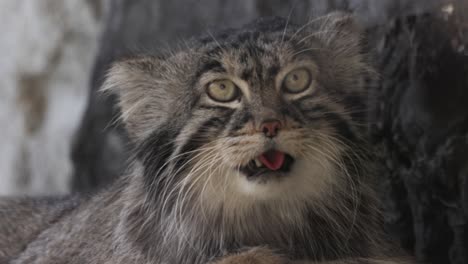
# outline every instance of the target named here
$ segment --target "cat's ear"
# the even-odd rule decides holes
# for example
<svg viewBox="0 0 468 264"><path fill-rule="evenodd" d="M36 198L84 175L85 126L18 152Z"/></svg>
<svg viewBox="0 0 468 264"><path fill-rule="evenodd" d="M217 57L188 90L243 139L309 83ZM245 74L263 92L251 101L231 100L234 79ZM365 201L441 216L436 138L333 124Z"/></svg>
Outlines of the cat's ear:
<svg viewBox="0 0 468 264"><path fill-rule="evenodd" d="M349 91L359 91L361 95L367 87L360 82L364 82L364 78L368 79L372 79L376 77L375 72L370 65L368 54L364 40L364 36L365 30L361 23L351 14L339 11L336 11L316 20L316 24L311 33L321 42L322 42L327 55L327 60L322 62L324 68L328 70L330 76L334 77L328 77L329 82L335 82L335 87L345 87ZM355 82L359 82L358 86Z"/></svg>
<svg viewBox="0 0 468 264"><path fill-rule="evenodd" d="M101 90L106 93L109 92L118 96L118 105L121 111L121 118L126 128L131 139L134 141L144 138L151 133L158 122L165 118L165 102L169 97L166 93L165 89L160 88L165 85L160 74L164 72L163 60L152 57L143 57L128 59L116 62L109 71L106 79Z"/></svg>
<svg viewBox="0 0 468 264"><path fill-rule="evenodd" d="M339 11L335 11L317 20L318 28L316 28L317 32L317 37L323 41L327 46L340 52L349 53L360 53L364 33L364 29L355 16L350 13Z"/></svg>

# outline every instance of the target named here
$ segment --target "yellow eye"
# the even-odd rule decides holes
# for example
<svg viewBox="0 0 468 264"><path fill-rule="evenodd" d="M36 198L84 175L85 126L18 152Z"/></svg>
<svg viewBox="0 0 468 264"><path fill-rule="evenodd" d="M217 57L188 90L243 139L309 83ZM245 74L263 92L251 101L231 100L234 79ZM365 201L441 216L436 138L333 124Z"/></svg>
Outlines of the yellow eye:
<svg viewBox="0 0 468 264"><path fill-rule="evenodd" d="M301 68L299 69L295 69L288 73L284 79L283 83L283 87L287 92L292 93L299 93L307 89L309 86L311 82L311 76L310 72L306 69L305 68Z"/></svg>
<svg viewBox="0 0 468 264"><path fill-rule="evenodd" d="M229 102L234 100L238 98L239 94L239 92L238 87L231 81L226 79L224 80L218 80L210 83L207 88L206 92L213 100L221 102Z"/></svg>

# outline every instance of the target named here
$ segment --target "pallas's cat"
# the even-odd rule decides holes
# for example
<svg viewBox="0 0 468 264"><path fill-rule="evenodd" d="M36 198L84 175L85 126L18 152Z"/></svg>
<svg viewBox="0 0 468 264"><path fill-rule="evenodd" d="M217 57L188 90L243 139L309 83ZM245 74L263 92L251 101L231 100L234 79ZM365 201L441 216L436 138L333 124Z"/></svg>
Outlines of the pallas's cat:
<svg viewBox="0 0 468 264"><path fill-rule="evenodd" d="M103 89L118 94L122 120L135 147L134 160L128 176L121 177L111 186L89 197L4 199L0 201L0 263L151 263L155 264L256 263L410 263L398 258L383 234L373 182L377 175L373 175L367 153L366 124L367 80L374 75L361 45L362 39L360 28L348 14L333 13L298 27L283 19L261 19L238 30L228 30L185 42L184 46L163 56L142 55L117 62L110 70Z"/></svg>

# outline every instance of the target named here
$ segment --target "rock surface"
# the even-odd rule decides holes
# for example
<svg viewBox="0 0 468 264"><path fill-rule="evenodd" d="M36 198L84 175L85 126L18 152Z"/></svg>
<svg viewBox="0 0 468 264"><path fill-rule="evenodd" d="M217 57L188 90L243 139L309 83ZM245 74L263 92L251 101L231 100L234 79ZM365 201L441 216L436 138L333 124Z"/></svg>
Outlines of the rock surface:
<svg viewBox="0 0 468 264"><path fill-rule="evenodd" d="M408 250L414 251L419 260L429 263L448 263L457 264L468 263L468 255L466 251L468 243L468 213L467 208L468 184L468 16L468 2L460 0L457 4L445 6L441 11L435 11L430 14L397 19L379 29L384 35L376 38L377 43L376 48L382 83L377 91L377 99L371 122L374 133L375 144L382 148L382 159L385 201L388 225L395 236L401 239Z"/></svg>
<svg viewBox="0 0 468 264"><path fill-rule="evenodd" d="M69 191L73 167L71 163L70 152L72 137L78 126L88 95L88 80L97 45L97 38L100 31L99 18L95 8L87 2L79 0L44 0L38 1L17 0L0 2L0 30L2 34L0 44L0 120L2 127L0 142L0 195L9 194L41 194L64 193Z"/></svg>

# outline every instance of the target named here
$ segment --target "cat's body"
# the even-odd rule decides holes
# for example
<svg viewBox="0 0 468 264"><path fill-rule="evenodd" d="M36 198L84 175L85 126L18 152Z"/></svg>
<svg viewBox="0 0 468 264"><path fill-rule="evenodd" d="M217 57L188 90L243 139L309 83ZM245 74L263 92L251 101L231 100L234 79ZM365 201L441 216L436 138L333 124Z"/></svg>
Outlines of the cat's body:
<svg viewBox="0 0 468 264"><path fill-rule="evenodd" d="M366 156L365 122L366 94L365 79L370 76L370 69L361 49L358 28L348 15L332 14L297 28L280 19L259 21L240 30L232 30L187 43L187 48L161 58L145 56L120 62L110 72L105 89L119 93L122 118L136 147L135 161L130 174L92 197L42 203L5 201L0 204L0 262L23 263L106 263L203 264L213 260L219 263L328 263L410 263L393 259L394 253L382 234L370 167Z"/></svg>

